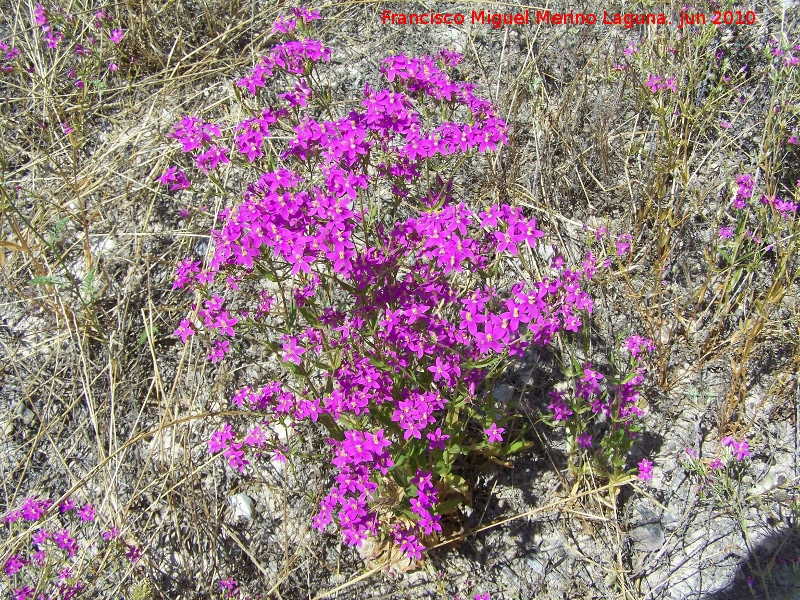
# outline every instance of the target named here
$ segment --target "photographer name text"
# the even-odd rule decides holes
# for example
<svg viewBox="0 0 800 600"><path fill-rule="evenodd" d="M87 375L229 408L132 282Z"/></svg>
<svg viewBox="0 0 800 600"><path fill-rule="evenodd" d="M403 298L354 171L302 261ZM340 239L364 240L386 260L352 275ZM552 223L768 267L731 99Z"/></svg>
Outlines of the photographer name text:
<svg viewBox="0 0 800 600"><path fill-rule="evenodd" d="M474 25L484 25L495 29L515 25L530 25L532 22L537 25L591 26L597 25L618 26L629 28L639 25L671 25L676 24L679 29L688 26L711 24L718 25L754 25L758 19L753 11L730 10L722 11L714 11L709 15L699 12L679 11L677 24L663 13L610 13L604 10L602 14L576 12L554 13L548 10L536 10L532 15L530 10L516 13L494 13L486 11L472 11L469 20L464 13L396 13L386 10L381 13L381 20L383 25L463 25L468 22Z"/></svg>

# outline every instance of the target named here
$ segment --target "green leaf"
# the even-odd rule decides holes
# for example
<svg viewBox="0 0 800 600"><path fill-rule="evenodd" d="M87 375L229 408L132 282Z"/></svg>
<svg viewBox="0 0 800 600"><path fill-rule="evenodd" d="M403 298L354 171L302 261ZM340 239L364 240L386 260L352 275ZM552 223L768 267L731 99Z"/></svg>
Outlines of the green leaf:
<svg viewBox="0 0 800 600"><path fill-rule="evenodd" d="M278 281L277 277L267 270L261 262L257 261L254 265L256 273L260 276L272 282L276 282Z"/></svg>
<svg viewBox="0 0 800 600"><path fill-rule="evenodd" d="M738 283L743 271L744 270L740 267L733 274L730 286L729 286L731 290L735 288Z"/></svg>
<svg viewBox="0 0 800 600"><path fill-rule="evenodd" d="M334 439L338 441L344 440L344 434L341 428L334 420L330 414L322 414L319 419L320 423L322 423L326 428L329 434Z"/></svg>
<svg viewBox="0 0 800 600"><path fill-rule="evenodd" d="M157 327L153 327L151 331L148 327L145 327L145 330L138 336L137 341L137 347L140 347L146 343L149 337L154 337L157 332L159 331Z"/></svg>
<svg viewBox="0 0 800 600"><path fill-rule="evenodd" d="M433 470L438 475L443 478L447 476L451 471L451 466L447 460L441 460L434 465Z"/></svg>
<svg viewBox="0 0 800 600"><path fill-rule="evenodd" d="M530 441L522 440L517 440L509 445L504 451L504 455L508 456L512 454L520 452L533 447L534 443Z"/></svg>
<svg viewBox="0 0 800 600"><path fill-rule="evenodd" d="M384 371L388 370L388 366L386 362L374 355L369 355L368 359L372 365Z"/></svg>
<svg viewBox="0 0 800 600"><path fill-rule="evenodd" d="M283 364L286 369L294 375L301 378L306 376L306 374L302 367L291 361L287 361L283 363Z"/></svg>
<svg viewBox="0 0 800 600"><path fill-rule="evenodd" d="M456 444L454 444L447 447L447 451L451 454L453 455L464 454L463 449L460 445Z"/></svg>
<svg viewBox="0 0 800 600"><path fill-rule="evenodd" d="M455 498L440 503L436 505L435 513L440 515L449 514L453 512L458 508L464 503L463 499L459 498Z"/></svg>
<svg viewBox="0 0 800 600"><path fill-rule="evenodd" d="M51 276L36 276L29 281L29 285L49 285L60 286L64 284L61 281Z"/></svg>
<svg viewBox="0 0 800 600"><path fill-rule="evenodd" d="M463 494L467 494L469 490L465 479L462 477L451 473L448 476L444 477L445 482L451 487L456 490Z"/></svg>
<svg viewBox="0 0 800 600"><path fill-rule="evenodd" d="M58 221L55 225L52 231L53 238L52 242L54 243L59 234L62 232L65 227L67 222L69 221L69 217L64 217Z"/></svg>
<svg viewBox="0 0 800 600"><path fill-rule="evenodd" d="M303 307L299 309L301 314L306 320L310 325L315 326L319 323L318 322L315 316L308 308Z"/></svg>
<svg viewBox="0 0 800 600"><path fill-rule="evenodd" d="M401 515L405 516L408 519L414 521L419 519L419 516L414 513L409 509L405 509L401 511Z"/></svg>
<svg viewBox="0 0 800 600"><path fill-rule="evenodd" d="M497 356L490 356L478 362L471 365L470 364L470 368L483 368L495 364L501 360L501 357Z"/></svg>

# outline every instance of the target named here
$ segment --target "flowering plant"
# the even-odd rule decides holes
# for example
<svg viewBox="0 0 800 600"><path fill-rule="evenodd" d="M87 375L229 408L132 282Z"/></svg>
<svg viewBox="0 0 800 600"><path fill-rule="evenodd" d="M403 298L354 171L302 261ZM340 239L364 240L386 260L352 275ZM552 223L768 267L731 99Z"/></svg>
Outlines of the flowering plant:
<svg viewBox="0 0 800 600"><path fill-rule="evenodd" d="M105 7L90 13L71 14L59 6L52 10L37 2L33 11L33 27L38 30L42 45L53 64L44 64L0 39L0 75L16 73L23 81L25 87L39 83L52 68L61 75L57 78L59 93L70 94L83 105L87 100L102 101L113 89L121 84L123 74L128 78L135 74L134 57L123 53L122 43L126 32L118 26L113 15ZM62 130L66 136L84 123L62 123Z"/></svg>
<svg viewBox="0 0 800 600"><path fill-rule="evenodd" d="M99 533L96 528L96 510L90 502L79 507L71 498L54 507L52 500L27 497L17 509L12 510L1 519L8 528L7 539L16 540L15 549L10 555L3 557L3 573L10 579L14 600L46 599L55 598L72 599L97 585L96 576L108 577L115 570L108 567L116 561L136 563L142 553L137 546L123 541L120 530L114 527Z"/></svg>
<svg viewBox="0 0 800 600"><path fill-rule="evenodd" d="M282 17L274 27L286 40L272 48L246 76L236 81L237 95L249 117L229 127L194 116L184 116L171 134L222 193L220 169L237 167L251 177L240 204L220 211L221 228L212 232L215 250L205 266L189 257L178 266L174 289L196 289L203 300L174 332L185 342L204 329L212 346L207 358L214 363L252 343L271 351L277 367L290 375L262 386L246 385L231 400L261 420L242 435L226 422L208 440L209 453L222 453L231 468L244 472L252 459L265 454L284 462L287 451L277 432L309 422L325 426L336 476L313 521L323 531L335 518L347 543L360 546L367 539L391 540L407 556L418 560L427 543L442 532L442 520L469 497L469 484L456 470L457 457L476 452L503 457L529 446L507 408L493 398L485 381L500 372L504 356L522 356L529 344L546 345L562 330L578 332L593 303L582 287L596 270L592 255L577 272L555 260L544 279L506 282L502 266L513 260L530 270L530 248L545 234L518 207L494 204L478 212L457 199L456 169L474 154L493 151L506 142L507 127L490 103L476 94L475 85L454 79L452 69L462 56L444 49L435 57L388 56L380 68L388 87L365 86L359 107L334 103L320 73L332 50L307 35L318 14L295 8L292 18ZM159 180L176 191L193 185L185 172L172 165ZM286 90L270 98L269 77L286 82ZM273 151L278 137L287 140L281 152Z"/></svg>
<svg viewBox="0 0 800 600"><path fill-rule="evenodd" d="M656 348L651 340L634 335L627 338L623 349L627 356L627 362L616 356L610 358L616 372L614 377L604 375L589 362L572 361L571 369L567 369L567 374L573 378L572 384L562 389L555 389L550 392L551 401L544 421L553 426L564 425L571 455L576 461L570 463L570 467L579 473L591 467L595 473L605 476L613 483L626 476L626 466L627 454L641 430L640 419L643 415L638 388L644 381L645 373L643 362L645 355ZM639 464L639 478L646 481L652 478L652 463L644 458Z"/></svg>
<svg viewBox="0 0 800 600"><path fill-rule="evenodd" d="M747 439L737 441L733 436L725 436L720 441L721 446L713 458L702 458L696 450L686 447L686 457L681 461L686 471L694 476L698 484L698 488L702 495L711 497L720 502L724 503L733 500L741 501L742 495L741 483L742 477L746 471L746 459L752 456Z"/></svg>

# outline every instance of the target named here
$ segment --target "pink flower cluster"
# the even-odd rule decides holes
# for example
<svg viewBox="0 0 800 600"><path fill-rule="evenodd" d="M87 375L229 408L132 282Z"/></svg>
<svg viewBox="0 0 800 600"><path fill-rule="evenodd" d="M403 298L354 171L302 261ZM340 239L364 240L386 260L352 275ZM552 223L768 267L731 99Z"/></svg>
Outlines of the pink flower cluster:
<svg viewBox="0 0 800 600"><path fill-rule="evenodd" d="M722 437L721 442L723 446L731 449L737 461L741 461L746 457L750 457L749 446L748 442L744 440L737 442L732 436Z"/></svg>
<svg viewBox="0 0 800 600"><path fill-rule="evenodd" d="M285 41L272 48L268 54L262 57L258 64L243 78L236 81L236 86L247 89L250 94L256 95L260 89L266 87L266 77L271 77L277 69L281 69L290 74L301 75L305 72L307 60L313 63L321 60L326 62L330 60L332 50L324 46L321 42L311 39ZM302 77L298 82L304 82L300 85L307 85Z"/></svg>
<svg viewBox="0 0 800 600"><path fill-rule="evenodd" d="M44 39L49 49L56 49L60 41L64 38L64 34L60 31L53 28L48 18L48 11L40 4L36 4L34 11L34 23L39 26Z"/></svg>
<svg viewBox="0 0 800 600"><path fill-rule="evenodd" d="M751 176L747 174L741 174L737 176L736 182L738 187L733 204L735 208L741 210L745 208L748 199L752 197L753 193L754 182Z"/></svg>
<svg viewBox="0 0 800 600"><path fill-rule="evenodd" d="M219 582L222 589L225 590L225 597L236 597L240 591L238 588L238 582L232 577L227 578L229 579L224 579Z"/></svg>
<svg viewBox="0 0 800 600"><path fill-rule="evenodd" d="M677 77L665 77L662 82L662 77L657 75L651 74L645 85L654 93L668 89L673 92L677 92Z"/></svg>
<svg viewBox="0 0 800 600"><path fill-rule="evenodd" d="M643 481L648 481L652 479L653 475L652 476L653 463L644 457L638 464L638 478Z"/></svg>
<svg viewBox="0 0 800 600"><path fill-rule="evenodd" d="M96 515L94 504L88 503L78 508L71 498L59 505L60 519L45 519L53 504L52 500L27 497L18 508L12 510L2 518L3 523L12 526L18 523L25 524L16 532L27 531L30 536L28 550L9 555L2 567L7 577L15 579L17 584L27 581L34 585L25 584L13 590L14 598L33 598L34 589L42 592L38 599L76 598L85 587L85 583L74 579L71 568L66 566L59 571L57 577L50 578L47 573L60 565L73 564L84 547L80 542L87 541L94 535L83 528L84 524L95 521ZM106 543L119 537L120 531L113 528L100 536ZM139 549L119 541L119 548L126 548L129 554L134 548L136 553Z"/></svg>
<svg viewBox="0 0 800 600"><path fill-rule="evenodd" d="M578 331L594 304L584 288L598 268L591 254L579 271L566 268L560 258L543 281L519 282L506 292L484 283L491 265L518 256L545 235L520 208L496 204L477 211L454 199L453 180L444 176L461 155L491 151L506 143L506 126L489 102L477 96L473 85L455 80L450 70L462 57L444 50L435 58L388 57L380 68L390 86L382 90L366 85L362 102L340 116L306 109L318 99L310 84L315 63L330 59L330 50L311 38L279 43L237 85L257 95L270 76L289 75L291 90L277 96L285 105L254 111L252 117L232 127L233 144L222 145L224 128L187 115L177 124L172 135L204 173L225 162L258 172L243 192L243 202L219 213L220 228L212 231L213 253L206 267L188 257L178 265L174 289L201 287L209 299L174 331L184 342L202 328L217 338L210 359L220 360L239 326L282 332L270 345L288 371L322 377L326 384L311 391L275 381L259 389L248 386L233 394L234 405L260 412L264 421L241 438L227 422L207 441L210 454L222 453L231 468L243 472L254 456L269 455L285 461L284 448L272 431L276 423L295 428L304 419L327 424L336 480L313 521L319 530L336 520L347 543L360 545L368 536L389 535L407 555L419 558L428 537L440 531L440 476L432 473L427 459L462 441L467 434L500 444L507 430L489 421L469 432L445 418L476 401L487 363L504 355L521 355L530 344L547 345L560 330ZM280 168L264 169L265 139L278 130L286 140ZM230 298L232 308L222 309L225 298L211 291L215 285L233 289L231 276L255 293ZM257 283L264 273L289 289L280 305ZM276 31L289 31L312 18L296 12L294 20L278 19ZM404 480L404 505L387 508L384 500ZM388 208L403 203L401 212Z"/></svg>
<svg viewBox="0 0 800 600"><path fill-rule="evenodd" d="M3 523L14 523L18 521L23 521L34 522L39 520L49 509L52 505L52 501L48 499L38 500L32 497L29 497L25 499L20 507L11 511L3 517Z"/></svg>
<svg viewBox="0 0 800 600"><path fill-rule="evenodd" d="M185 189L189 188L191 184L184 172L180 170L175 166L171 166L164 171L158 180L161 185L168 186L173 191Z"/></svg>
<svg viewBox="0 0 800 600"><path fill-rule="evenodd" d="M547 407L550 412L549 419L554 424L563 424L579 447L585 449L599 449L597 456L605 456L610 462L612 454L618 458L630 448L640 429L638 421L645 413L640 406L638 388L644 382L645 368L641 363L644 351L651 352L655 350L655 345L651 340L637 336L630 336L623 346L630 354L630 365L633 371L624 377L610 380L587 362L580 366L580 376L574 381L574 393L554 389L549 393L550 403ZM604 438L600 444L593 441L598 438Z"/></svg>
<svg viewBox="0 0 800 600"><path fill-rule="evenodd" d="M798 203L763 194L760 197L759 204L771 207L783 221L789 221L797 215ZM738 210L744 210L747 206L748 200L753 197L754 187L754 178L747 174L741 174L736 177L737 190L733 202L733 207ZM734 236L735 230L733 226L722 226L718 235L723 239L728 239ZM745 228L744 239L751 239L757 244L761 244L761 236ZM770 220L768 215L766 221Z"/></svg>
<svg viewBox="0 0 800 600"><path fill-rule="evenodd" d="M0 41L0 74L5 74L13 72L15 68L15 62L20 53L19 49L15 47L10 47L4 42Z"/></svg>
<svg viewBox="0 0 800 600"><path fill-rule="evenodd" d="M643 350L649 352L653 352L655 349L655 345L652 340L635 335L629 337L625 343L625 347L630 353L633 358L637 359Z"/></svg>
<svg viewBox="0 0 800 600"><path fill-rule="evenodd" d="M782 219L787 220L793 217L797 213L798 205L795 203L787 200L783 200L775 196L768 196L763 193L760 198L760 202L770 206L776 210L780 215Z"/></svg>

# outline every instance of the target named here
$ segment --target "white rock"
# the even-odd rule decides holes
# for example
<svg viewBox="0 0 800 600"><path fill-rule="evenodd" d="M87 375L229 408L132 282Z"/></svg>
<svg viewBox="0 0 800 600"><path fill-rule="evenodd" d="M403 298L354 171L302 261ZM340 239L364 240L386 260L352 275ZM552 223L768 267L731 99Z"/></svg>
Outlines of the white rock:
<svg viewBox="0 0 800 600"><path fill-rule="evenodd" d="M254 519L255 513L254 504L251 498L245 493L243 492L229 497L228 501L233 511L233 518L237 519L241 517L250 522Z"/></svg>
<svg viewBox="0 0 800 600"><path fill-rule="evenodd" d="M662 527L658 524L646 524L637 527L630 531L630 536L637 550L651 552L661 549L665 541L665 536Z"/></svg>
<svg viewBox="0 0 800 600"><path fill-rule="evenodd" d="M117 240L112 236L105 236L93 242L91 245L92 252L96 255L106 255L111 253L117 248Z"/></svg>
<svg viewBox="0 0 800 600"><path fill-rule="evenodd" d="M537 244L535 247L536 254L545 262L549 264L555 255L555 247L550 244Z"/></svg>
<svg viewBox="0 0 800 600"><path fill-rule="evenodd" d="M511 397L513 392L513 388L509 385L505 384L500 384L494 387L492 394L495 399L504 405L508 403Z"/></svg>
<svg viewBox="0 0 800 600"><path fill-rule="evenodd" d="M774 490L785 484L788 480L792 479L791 474L786 467L773 466L767 474L757 483L748 490L748 495L754 496L761 495Z"/></svg>
<svg viewBox="0 0 800 600"><path fill-rule="evenodd" d="M284 424L277 422L270 424L270 428L276 435L281 442L285 444L294 436L294 430L290 423Z"/></svg>

